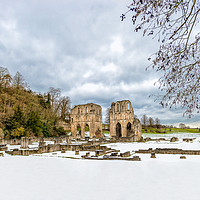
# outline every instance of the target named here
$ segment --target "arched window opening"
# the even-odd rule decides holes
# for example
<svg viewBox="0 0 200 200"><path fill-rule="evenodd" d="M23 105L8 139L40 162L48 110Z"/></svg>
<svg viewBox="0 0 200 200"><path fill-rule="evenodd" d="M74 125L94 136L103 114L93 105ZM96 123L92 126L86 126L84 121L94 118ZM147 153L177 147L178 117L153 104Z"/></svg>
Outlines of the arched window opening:
<svg viewBox="0 0 200 200"><path fill-rule="evenodd" d="M81 135L81 128L80 124L78 124L77 129L77 135Z"/></svg>
<svg viewBox="0 0 200 200"><path fill-rule="evenodd" d="M131 123L129 122L128 121L127 128L127 136L130 136L132 133L131 127Z"/></svg>
<svg viewBox="0 0 200 200"><path fill-rule="evenodd" d="M131 109L130 108L129 102L127 105L127 110Z"/></svg>
<svg viewBox="0 0 200 200"><path fill-rule="evenodd" d="M86 107L86 113L88 113L88 107Z"/></svg>
<svg viewBox="0 0 200 200"><path fill-rule="evenodd" d="M118 122L116 126L116 136L118 137L122 137L121 130L121 124Z"/></svg>
<svg viewBox="0 0 200 200"><path fill-rule="evenodd" d="M86 124L85 127L85 137L89 137L90 135L90 129L88 124Z"/></svg>

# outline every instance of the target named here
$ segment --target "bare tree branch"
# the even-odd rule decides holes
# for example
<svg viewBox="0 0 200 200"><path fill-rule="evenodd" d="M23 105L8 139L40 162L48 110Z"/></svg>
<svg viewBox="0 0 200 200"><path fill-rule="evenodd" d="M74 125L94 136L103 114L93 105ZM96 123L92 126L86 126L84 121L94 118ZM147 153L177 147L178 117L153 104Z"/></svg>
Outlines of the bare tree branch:
<svg viewBox="0 0 200 200"><path fill-rule="evenodd" d="M194 0L159 0L155 1L149 0L133 0L129 6L127 12L121 16L122 22L130 12L132 15L132 21L136 32L143 29L143 35L151 36L158 39L160 46L157 52L147 59L151 61L151 63L147 69L152 68L163 73L163 74L158 81L159 88L164 94L160 100L160 104L164 107L172 108L178 105L185 109L184 113L191 117L194 111L199 112L200 108L199 95L200 97L200 32L199 25L197 26L200 20L200 1Z"/></svg>

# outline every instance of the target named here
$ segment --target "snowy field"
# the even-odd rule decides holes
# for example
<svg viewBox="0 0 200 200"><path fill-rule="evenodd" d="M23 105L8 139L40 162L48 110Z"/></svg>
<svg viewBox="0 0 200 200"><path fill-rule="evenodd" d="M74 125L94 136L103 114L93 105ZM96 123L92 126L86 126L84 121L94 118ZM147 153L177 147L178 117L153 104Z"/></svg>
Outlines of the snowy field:
<svg viewBox="0 0 200 200"><path fill-rule="evenodd" d="M80 158L80 155L75 157L74 153L69 151L62 155L60 152L45 154L38 156L34 155L26 157L5 155L4 157L0 157L0 200L76 200L168 200L200 200L200 155L194 156L186 155L187 160L181 160L179 155L156 155L156 159L151 159L149 154L138 154L142 160L141 162L135 161L102 161L62 158L65 157L74 157ZM153 148L176 148L200 150L200 134L177 134L174 136L179 137L179 142L171 143L166 141L158 142L136 143L119 143L106 145L110 147L121 150L121 152L130 151L134 156L134 150ZM193 143L182 142L182 138L196 138ZM162 137L170 138L175 135L151 135L151 137ZM86 153L81 151L81 155ZM144 136L149 138L149 135Z"/></svg>

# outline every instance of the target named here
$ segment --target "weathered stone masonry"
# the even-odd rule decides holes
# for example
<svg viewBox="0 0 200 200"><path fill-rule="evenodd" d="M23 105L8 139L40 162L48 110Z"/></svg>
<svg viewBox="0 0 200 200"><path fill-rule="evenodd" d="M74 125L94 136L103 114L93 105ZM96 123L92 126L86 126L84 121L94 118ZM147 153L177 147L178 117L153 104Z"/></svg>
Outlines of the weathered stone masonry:
<svg viewBox="0 0 200 200"><path fill-rule="evenodd" d="M86 125L89 129L90 131L90 137L92 137L94 136L98 138L103 137L102 130L102 109L100 105L90 103L88 104L78 105L74 107L71 111L71 116L70 114L71 120L71 132L73 137L77 137L80 135L83 139L85 136L85 129ZM76 131L80 128L81 129L80 133Z"/></svg>
<svg viewBox="0 0 200 200"><path fill-rule="evenodd" d="M142 128L141 124L139 120L134 118L134 112L130 101L128 100L124 100L122 101L118 101L114 103L112 103L110 111L110 136L113 137L119 137L117 138L124 137L133 137L134 142L135 141L138 141L141 137L142 132Z"/></svg>

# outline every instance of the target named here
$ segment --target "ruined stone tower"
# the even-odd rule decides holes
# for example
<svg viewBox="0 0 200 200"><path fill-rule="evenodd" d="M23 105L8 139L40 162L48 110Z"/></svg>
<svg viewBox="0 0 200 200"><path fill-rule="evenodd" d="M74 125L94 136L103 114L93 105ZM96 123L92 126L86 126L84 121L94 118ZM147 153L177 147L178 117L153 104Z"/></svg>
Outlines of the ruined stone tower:
<svg viewBox="0 0 200 200"><path fill-rule="evenodd" d="M97 138L103 137L102 130L102 109L100 105L89 103L90 104L79 105L75 106L71 111L71 116L70 114L71 120L71 130L72 136L76 138L81 136L83 139L85 136L85 129L86 127L89 128L91 139L94 135Z"/></svg>
<svg viewBox="0 0 200 200"><path fill-rule="evenodd" d="M134 142L135 141L138 141L141 137L142 132L142 128L141 124L139 120L134 118L134 111L132 107L131 102L128 100L124 100L122 101L118 101L116 102L111 104L110 115L110 136L119 138L122 137L133 137Z"/></svg>

